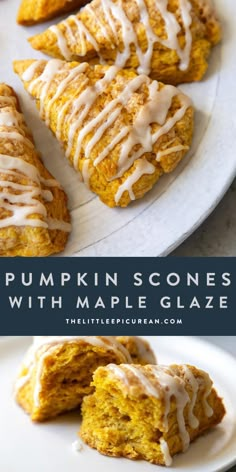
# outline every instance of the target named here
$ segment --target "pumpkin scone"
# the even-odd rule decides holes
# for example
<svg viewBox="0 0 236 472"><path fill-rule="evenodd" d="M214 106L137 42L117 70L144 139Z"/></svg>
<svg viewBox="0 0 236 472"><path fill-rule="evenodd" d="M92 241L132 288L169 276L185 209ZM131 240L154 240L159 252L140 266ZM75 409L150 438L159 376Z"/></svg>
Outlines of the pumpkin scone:
<svg viewBox="0 0 236 472"><path fill-rule="evenodd" d="M111 207L126 207L131 201L143 197L154 185L163 174L173 171L189 149L191 143L193 130L193 109L191 100L175 87L153 81L145 75L137 75L134 71L99 65L91 66L87 63L67 62L56 59L48 60L26 60L14 62L14 70L21 78L26 89L35 99L41 115L62 145L70 162L81 175L84 182L106 204Z"/></svg>
<svg viewBox="0 0 236 472"><path fill-rule="evenodd" d="M103 454L110 456L126 457L130 459L142 459L155 464L170 466L172 462L172 457L177 453L186 451L193 440L222 421L225 411L222 399L218 395L208 374L198 368L187 365L155 366L119 365L119 366L113 364L96 369L93 384L95 393L84 398L82 406L82 423L80 433L81 438L89 445Z"/></svg>
<svg viewBox="0 0 236 472"><path fill-rule="evenodd" d="M18 23L27 26L46 21L56 16L69 12L86 4L88 2L85 0L22 0L20 7L18 11L17 20Z"/></svg>
<svg viewBox="0 0 236 472"><path fill-rule="evenodd" d="M131 68L142 74L150 75L151 78L170 84L176 84L201 80L207 69L208 65L207 61L211 50L221 39L221 28L214 9L211 0L128 0L94 0L86 6L76 15L71 15L65 20L30 38L32 47L54 57L86 62L114 65L123 68Z"/></svg>
<svg viewBox="0 0 236 472"><path fill-rule="evenodd" d="M142 365L151 364L156 364L157 360L155 355L148 341L136 336L119 336L115 338L119 342L128 350L131 356L133 363Z"/></svg>
<svg viewBox="0 0 236 472"><path fill-rule="evenodd" d="M46 256L63 250L66 244L70 230L70 219L67 207L67 198L59 183L54 179L44 166L42 161L35 148L33 138L27 126L20 108L19 101L13 89L5 84L0 84L0 256Z"/></svg>
<svg viewBox="0 0 236 472"><path fill-rule="evenodd" d="M84 396L92 393L93 389L91 385L92 375L96 368L111 363L135 363L137 356L132 357L132 353L135 349L136 344L139 351L139 361L145 363L148 350L151 355L151 349L146 341L135 337L133 341L121 339L123 343L127 343L127 348L114 337L104 336L37 336L25 357L15 385L16 400L31 417L32 421L43 421L79 407ZM155 364L155 357L152 352L152 359ZM132 352L128 352L131 344Z"/></svg>

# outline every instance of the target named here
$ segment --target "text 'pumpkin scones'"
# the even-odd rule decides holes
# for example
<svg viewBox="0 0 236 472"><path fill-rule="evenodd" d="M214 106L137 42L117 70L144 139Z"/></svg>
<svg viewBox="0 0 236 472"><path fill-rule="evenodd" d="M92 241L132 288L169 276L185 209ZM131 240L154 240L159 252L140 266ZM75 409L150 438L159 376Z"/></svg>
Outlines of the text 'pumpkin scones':
<svg viewBox="0 0 236 472"><path fill-rule="evenodd" d="M114 64L122 68L133 68L139 73L143 73L163 82L171 84L201 80L207 68L207 61L211 48L218 43L221 37L221 30L211 0L94 0L75 16L71 16L57 25L52 26L44 32L33 37L29 40L34 49L40 50L52 56L59 58L105 64Z"/></svg>
<svg viewBox="0 0 236 472"><path fill-rule="evenodd" d="M98 368L94 375L94 383L95 391L92 395L85 397L82 406L82 423L80 435L85 442L103 454L111 456L121 456L133 459L143 459L159 465L171 465L173 455L188 449L190 442L210 428L220 423L225 413L222 401L218 396L207 373L194 367L185 365L159 366L109 365Z"/></svg>
<svg viewBox="0 0 236 472"><path fill-rule="evenodd" d="M36 23L42 22L54 17L60 14L69 12L87 3L86 0L22 0L18 13L17 20L18 24L28 25L32 25Z"/></svg>
<svg viewBox="0 0 236 472"><path fill-rule="evenodd" d="M48 419L62 413L79 407L84 396L92 393L93 389L90 385L93 373L98 366L106 365L111 362L118 364L125 362L130 363L139 362L145 364L147 358L155 363L156 359L147 342L135 336L133 340L123 336L120 343L116 337L96 336L62 336L40 337L34 337L34 341L25 358L16 385L16 400L31 416L32 420L41 421ZM129 346L132 352L128 351Z"/></svg>
<svg viewBox="0 0 236 472"><path fill-rule="evenodd" d="M138 76L135 72L101 65L90 66L86 63L66 62L54 59L50 61L15 61L14 68L21 78L25 87L36 100L37 105L41 112L41 116L63 145L67 157L76 170L80 172L84 181L93 192L97 193L101 200L111 207L118 206L125 207L133 200L140 198L152 188L162 174L171 172L186 153L191 143L193 128L193 110L191 100L175 87L156 82L144 75Z"/></svg>
<svg viewBox="0 0 236 472"><path fill-rule="evenodd" d="M70 229L69 216L66 204L67 200L64 192L58 183L45 168L35 148L32 136L25 122L17 97L12 88L0 83L0 255L9 256L44 256L64 250Z"/></svg>

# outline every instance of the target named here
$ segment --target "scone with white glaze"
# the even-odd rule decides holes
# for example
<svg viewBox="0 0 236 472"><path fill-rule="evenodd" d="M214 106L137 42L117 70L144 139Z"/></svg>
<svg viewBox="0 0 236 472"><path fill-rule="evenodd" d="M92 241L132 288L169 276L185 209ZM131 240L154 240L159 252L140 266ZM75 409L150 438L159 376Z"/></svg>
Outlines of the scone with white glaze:
<svg viewBox="0 0 236 472"><path fill-rule="evenodd" d="M58 182L52 176L45 167L35 147L32 135L24 119L17 96L12 88L4 84L0 84L0 256L45 256L62 251L65 247L71 228L66 195Z"/></svg>
<svg viewBox="0 0 236 472"><path fill-rule="evenodd" d="M193 108L191 100L176 87L153 81L145 75L138 75L133 71L98 65L94 67L86 63L67 62L55 59L48 62L44 60L37 61L29 60L14 62L14 70L21 78L27 91L34 97L42 118L60 141L66 153L68 160L81 175L86 185L106 204L111 207L125 207L133 200L140 199L150 190L163 174L172 172L187 153L191 145L193 129Z"/></svg>
<svg viewBox="0 0 236 472"><path fill-rule="evenodd" d="M153 78L169 84L176 84L201 80L208 67L208 58L212 47L220 41L221 35L221 27L211 0L93 0L76 15L72 15L58 24L50 27L45 31L32 37L29 41L34 48L54 57L93 63L116 65L122 68L134 69L139 73L149 75Z"/></svg>
<svg viewBox="0 0 236 472"><path fill-rule="evenodd" d="M134 364L137 360L143 364L151 357L155 363L155 357L146 341L136 337L132 342L127 336L119 342L116 337L100 336L36 336L23 361L15 387L16 400L31 417L32 421L43 421L79 407L84 396L92 393L93 389L91 385L92 375L96 368L112 362L118 364L125 362ZM131 352L128 351L131 345Z"/></svg>
<svg viewBox="0 0 236 472"><path fill-rule="evenodd" d="M188 365L155 366L119 365L112 364L97 369L94 375L93 385L96 390L93 394L84 398L82 406L82 421L80 436L87 444L96 449L101 453L109 456L126 457L130 459L142 459L158 465L171 465L173 456L177 453L186 451L193 440L222 421L225 411L222 399L218 395L208 374L198 368Z"/></svg>

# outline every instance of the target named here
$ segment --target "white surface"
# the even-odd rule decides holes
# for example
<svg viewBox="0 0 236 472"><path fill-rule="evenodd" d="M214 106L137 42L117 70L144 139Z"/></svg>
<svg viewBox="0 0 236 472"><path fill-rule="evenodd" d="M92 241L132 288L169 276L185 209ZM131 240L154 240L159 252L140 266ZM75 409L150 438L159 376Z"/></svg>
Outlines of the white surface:
<svg viewBox="0 0 236 472"><path fill-rule="evenodd" d="M15 404L12 394L12 385L23 354L30 342L30 338L18 337L1 340L0 345L1 382L0 397L0 469L5 472L76 472L80 470L95 470L99 472L142 472L163 472L163 468L141 461L134 462L126 459L113 459L101 455L87 446L83 446L81 452L74 452L72 445L76 439L76 434L79 428L79 416L75 414L61 417L48 423L40 424L32 424L28 416ZM236 462L236 410L235 406L236 388L236 360L223 351L196 338L180 337L148 337L154 348L160 363L190 363L207 370L213 378L218 391L224 398L227 410L227 414L222 424L191 445L187 453L175 457L171 471L200 472L198 471L210 472L225 471Z"/></svg>
<svg viewBox="0 0 236 472"><path fill-rule="evenodd" d="M40 53L32 50L26 39L35 33L42 31L46 24L28 28L24 28L16 25L15 18L19 0L0 0L1 80L12 84L21 97L28 123L32 129L39 149L42 153L47 166L63 185L69 197L69 204L72 215L73 229L71 237L64 254L86 256L143 256L164 255L168 253L184 240L207 216L217 204L234 178L236 171L235 137L236 95L235 81L236 69L236 30L235 26L236 4L234 0L215 0L224 28L224 39L223 44L214 49L210 62L210 68L203 82L182 86L183 90L193 98L196 108L196 124L193 145L189 155L173 174L162 178L152 191L142 200L131 205L126 209L109 209L103 204L80 183L77 175L67 162L55 139L40 120L35 106L12 71L12 60L42 57Z"/></svg>

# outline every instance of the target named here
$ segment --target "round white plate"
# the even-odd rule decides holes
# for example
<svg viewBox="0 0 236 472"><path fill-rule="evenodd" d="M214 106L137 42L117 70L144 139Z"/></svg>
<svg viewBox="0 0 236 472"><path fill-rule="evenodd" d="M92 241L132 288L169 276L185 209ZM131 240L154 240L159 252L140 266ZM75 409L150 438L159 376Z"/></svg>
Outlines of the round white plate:
<svg viewBox="0 0 236 472"><path fill-rule="evenodd" d="M78 414L66 415L44 424L32 424L30 418L15 404L12 393L14 379L23 355L31 340L24 337L15 337L0 341L0 366L1 378L0 401L0 470L5 472L76 472L84 470L102 472L163 472L164 468L141 461L133 461L126 459L106 457L84 445L80 452L73 452L72 444L76 439L80 419ZM180 337L148 337L158 357L159 363L186 363L193 364L208 371L214 380L216 388L224 400L227 412L222 424L195 441L185 454L180 454L174 458L172 472L197 472L201 471L208 472L227 471L236 461L236 409L235 405L236 391L236 360L223 351L211 345L196 338Z"/></svg>
<svg viewBox="0 0 236 472"><path fill-rule="evenodd" d="M0 80L11 84L20 95L23 108L26 113L28 123L33 131L38 148L42 153L46 165L62 184L68 195L73 225L73 230L64 255L93 256L154 256L165 255L171 251L196 229L215 207L226 191L236 174L235 134L236 130L236 89L235 85L236 67L236 30L235 26L236 8L235 0L214 0L224 27L224 40L212 53L208 73L202 82L183 86L182 89L192 97L196 108L196 122L194 140L190 153L173 174L163 177L153 190L141 200L132 204L126 209L110 209L103 204L79 182L78 176L68 164L56 140L41 122L34 104L22 87L20 80L12 73L12 59L38 58L44 56L31 49L26 38L45 29L45 24L27 28L16 25L15 17L19 4L19 0L0 0L0 23L1 61Z"/></svg>

